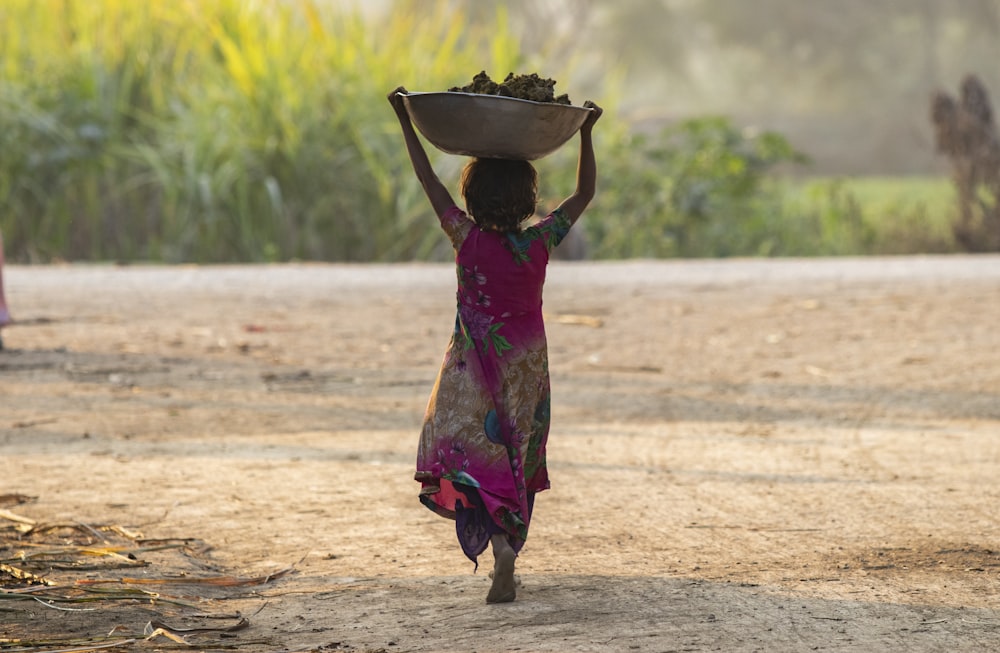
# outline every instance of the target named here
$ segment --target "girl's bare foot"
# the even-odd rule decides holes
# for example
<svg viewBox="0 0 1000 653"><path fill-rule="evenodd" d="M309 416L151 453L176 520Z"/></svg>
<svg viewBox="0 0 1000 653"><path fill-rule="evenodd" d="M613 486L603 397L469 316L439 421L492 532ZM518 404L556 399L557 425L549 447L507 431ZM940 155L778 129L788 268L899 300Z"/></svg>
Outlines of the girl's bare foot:
<svg viewBox="0 0 1000 653"><path fill-rule="evenodd" d="M514 574L516 555L505 535L494 535L491 540L495 561L494 569L492 574L493 582L486 600L487 603L502 603L515 601L516 595L516 587Z"/></svg>

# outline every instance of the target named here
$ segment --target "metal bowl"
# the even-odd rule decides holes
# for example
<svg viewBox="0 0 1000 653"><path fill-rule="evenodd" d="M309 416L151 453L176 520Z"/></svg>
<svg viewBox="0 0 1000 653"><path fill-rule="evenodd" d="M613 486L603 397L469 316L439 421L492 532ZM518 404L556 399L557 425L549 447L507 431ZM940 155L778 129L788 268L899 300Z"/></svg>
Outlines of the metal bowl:
<svg viewBox="0 0 1000 653"><path fill-rule="evenodd" d="M453 92L407 93L402 97L412 121L428 141L446 153L485 158L535 160L554 152L571 138L580 128L592 109L568 105L532 101L501 96Z"/></svg>

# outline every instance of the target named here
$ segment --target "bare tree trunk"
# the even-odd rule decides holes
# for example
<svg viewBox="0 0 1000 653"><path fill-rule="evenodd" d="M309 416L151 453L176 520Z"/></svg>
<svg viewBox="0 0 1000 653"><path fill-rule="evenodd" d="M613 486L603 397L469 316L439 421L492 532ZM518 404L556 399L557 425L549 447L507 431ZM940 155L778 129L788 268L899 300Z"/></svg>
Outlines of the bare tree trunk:
<svg viewBox="0 0 1000 653"><path fill-rule="evenodd" d="M963 80L958 101L943 93L936 94L932 101L931 117L935 127L938 151L948 156L952 160L953 178L958 196L958 216L952 227L954 237L962 248L970 252L1000 251L1000 137L997 133L991 102L984 86L975 76L969 75Z"/></svg>

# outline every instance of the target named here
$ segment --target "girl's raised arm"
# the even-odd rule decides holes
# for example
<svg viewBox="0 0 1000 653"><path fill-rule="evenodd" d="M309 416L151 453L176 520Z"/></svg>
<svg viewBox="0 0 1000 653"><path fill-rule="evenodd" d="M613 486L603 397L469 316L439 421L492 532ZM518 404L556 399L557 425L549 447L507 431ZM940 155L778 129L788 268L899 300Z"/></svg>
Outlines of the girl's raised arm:
<svg viewBox="0 0 1000 653"><path fill-rule="evenodd" d="M425 151L413 127L402 96L408 92L403 87L399 87L388 94L388 100L393 107L401 125L408 154L416 174L437 216L441 216L450 208L455 205L450 193L437 176L432 167Z"/></svg>
<svg viewBox="0 0 1000 653"><path fill-rule="evenodd" d="M603 113L603 109L589 101L583 106L587 106L593 110L580 130L580 150L577 174L577 186L575 192L563 201L559 207L564 213L571 223L575 223L593 198L596 191L597 168L592 139L592 130L594 125Z"/></svg>

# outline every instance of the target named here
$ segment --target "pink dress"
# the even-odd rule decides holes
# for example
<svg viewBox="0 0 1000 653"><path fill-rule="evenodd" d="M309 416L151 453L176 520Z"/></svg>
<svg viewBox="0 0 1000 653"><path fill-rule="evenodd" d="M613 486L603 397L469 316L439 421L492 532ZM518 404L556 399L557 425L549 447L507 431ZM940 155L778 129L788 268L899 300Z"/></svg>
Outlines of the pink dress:
<svg viewBox="0 0 1000 653"><path fill-rule="evenodd" d="M419 445L415 479L422 483L421 501L437 513L456 520L459 540L467 556L474 561L485 549L492 534L506 533L515 550L519 550L527 536L534 494L549 487L545 456L550 419L550 394L547 346L542 313L542 291L550 252L568 232L572 223L557 209L538 224L513 235L481 230L459 207L452 207L439 218L456 251L458 287L456 325L428 403Z"/></svg>

